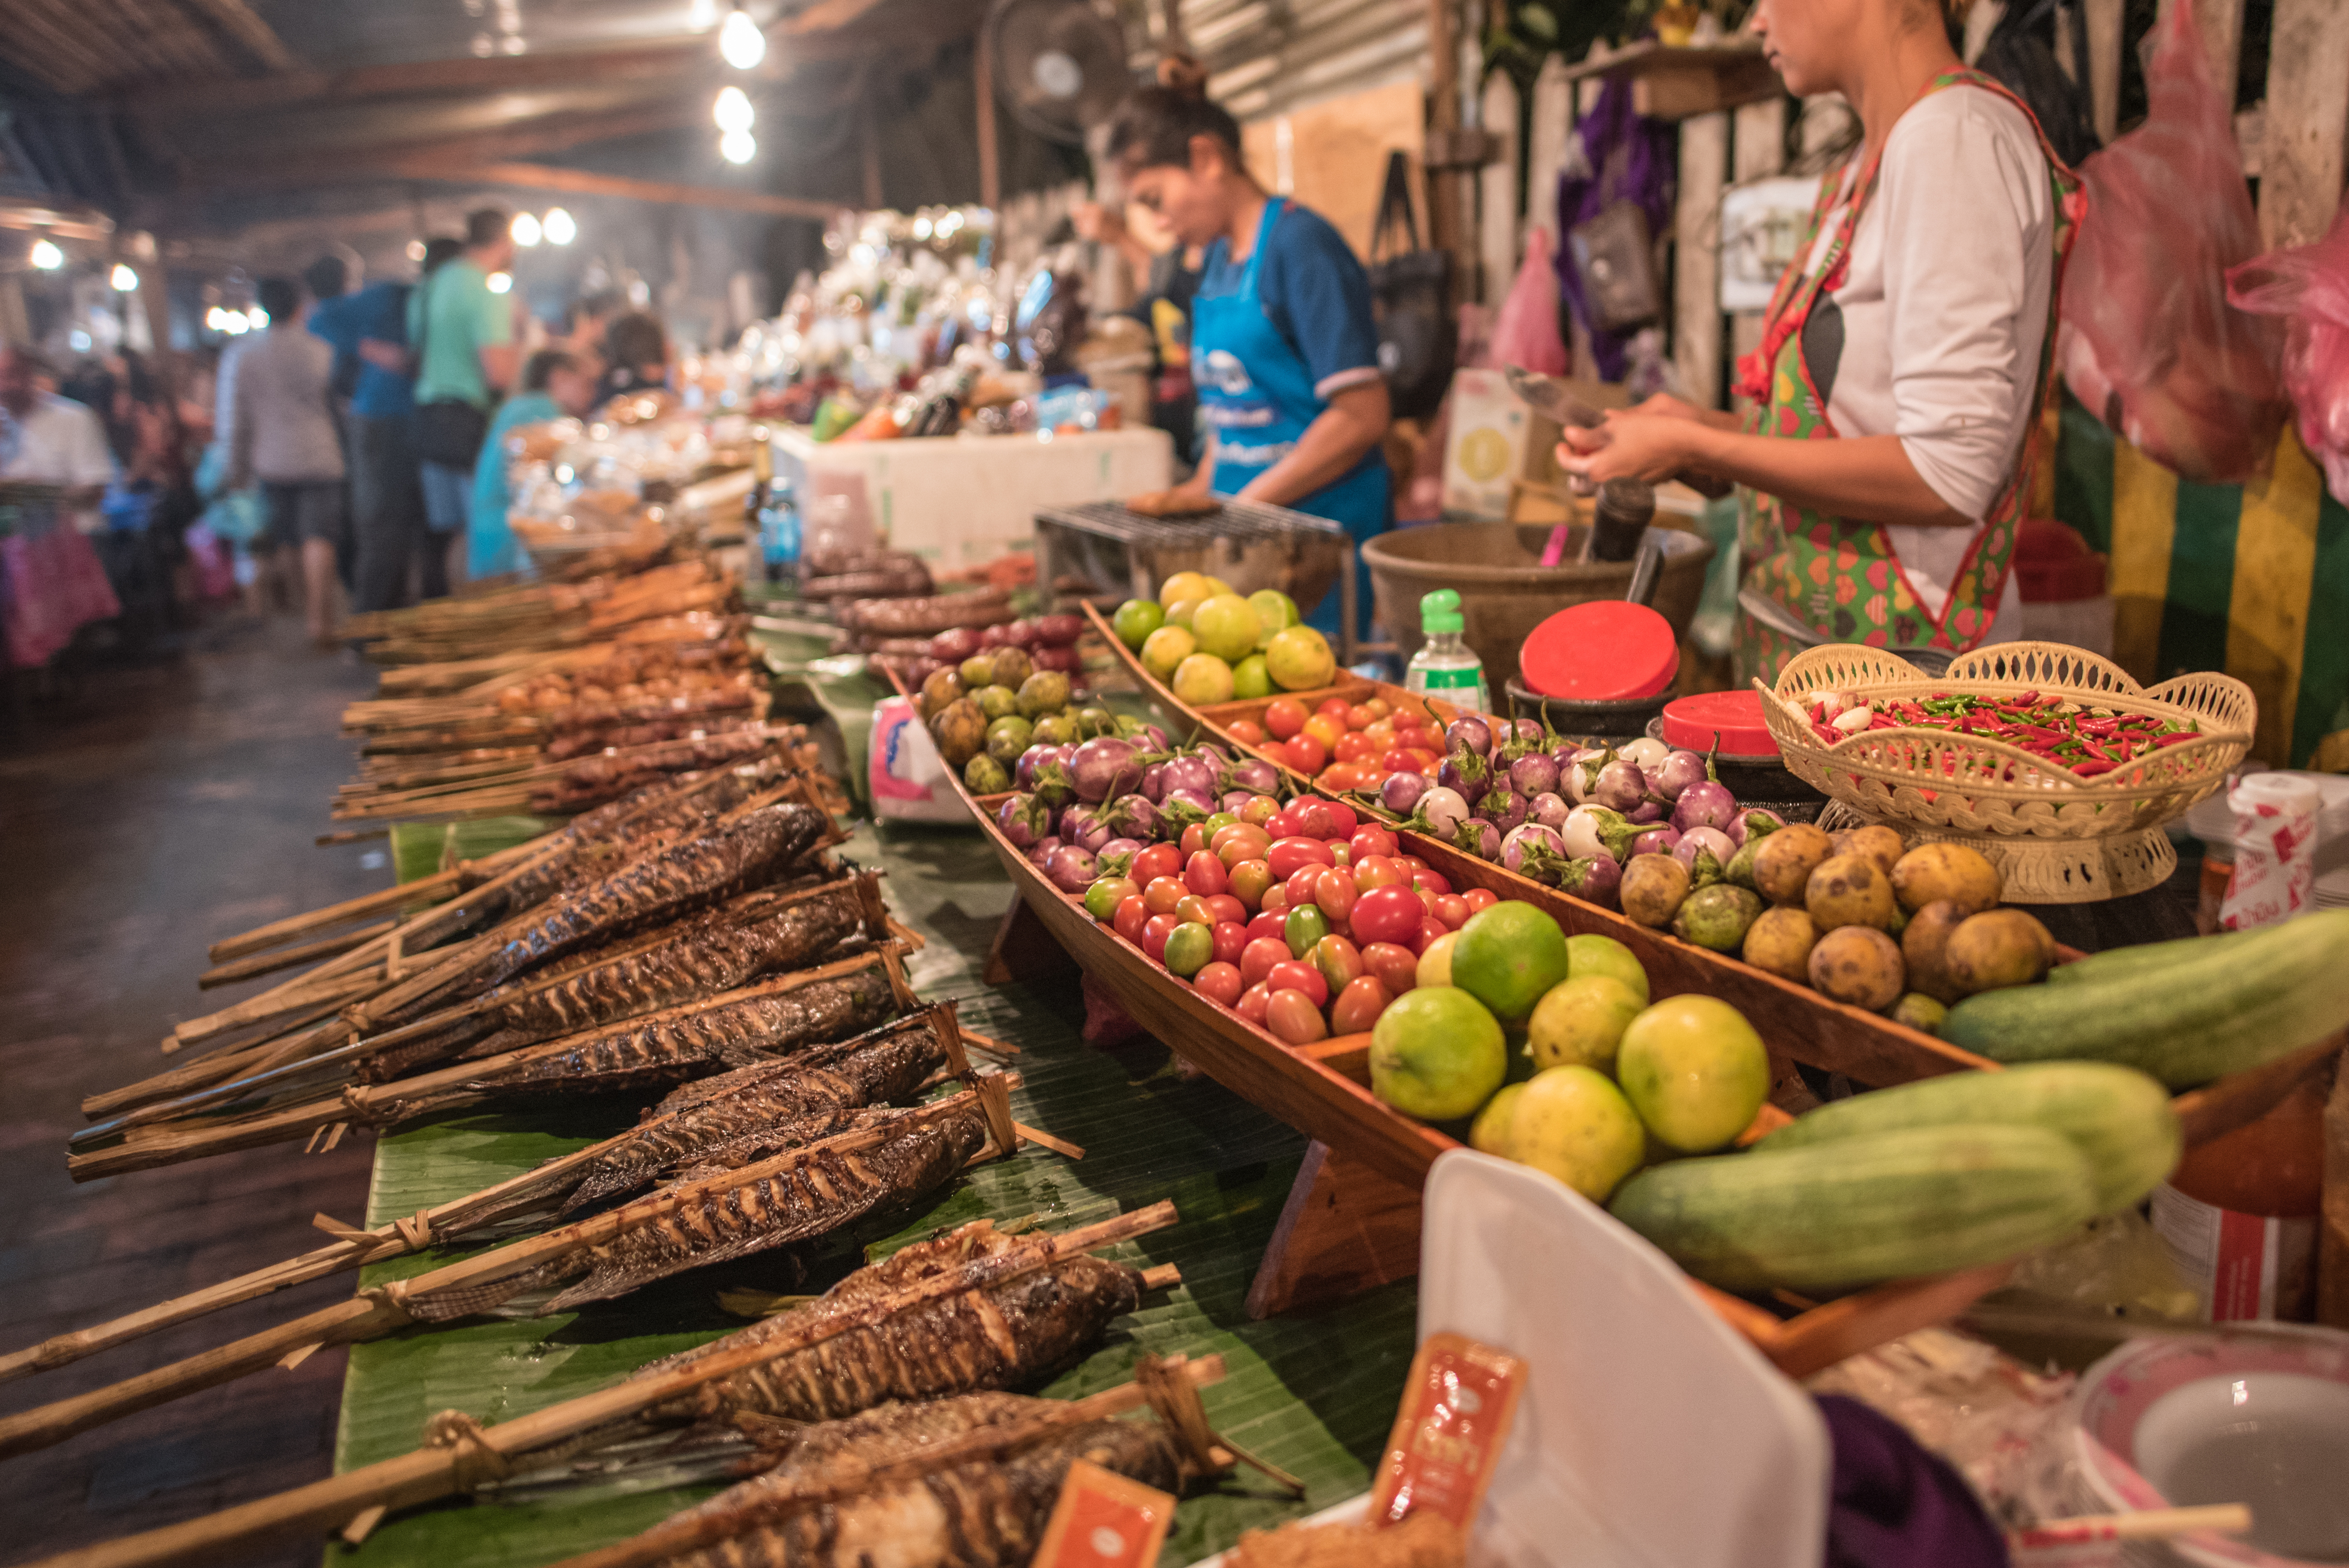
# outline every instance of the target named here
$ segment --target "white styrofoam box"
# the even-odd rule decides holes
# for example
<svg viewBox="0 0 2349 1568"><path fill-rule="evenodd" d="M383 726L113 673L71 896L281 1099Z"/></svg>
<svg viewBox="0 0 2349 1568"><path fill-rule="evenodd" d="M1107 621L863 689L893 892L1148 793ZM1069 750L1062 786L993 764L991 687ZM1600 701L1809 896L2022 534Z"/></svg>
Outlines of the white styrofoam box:
<svg viewBox="0 0 2349 1568"><path fill-rule="evenodd" d="M1437 1159L1425 1187L1418 1334L1454 1331L1526 1360L1530 1381L1474 1533L1470 1563L1557 1568L1812 1568L1823 1559L1831 1473L1829 1435L1815 1403L1715 1314L1663 1253L1555 1179L1529 1168L1464 1149Z"/></svg>
<svg viewBox="0 0 2349 1568"><path fill-rule="evenodd" d="M1047 441L1029 436L961 436L874 441L817 443L802 429L781 430L772 441L777 479L790 483L806 518L809 499L820 493L862 494L862 511L893 548L913 552L936 569L952 571L986 564L1032 543L1035 514L1040 507L1116 499L1166 487L1173 482L1173 446L1166 432L1149 428L1063 434Z"/></svg>

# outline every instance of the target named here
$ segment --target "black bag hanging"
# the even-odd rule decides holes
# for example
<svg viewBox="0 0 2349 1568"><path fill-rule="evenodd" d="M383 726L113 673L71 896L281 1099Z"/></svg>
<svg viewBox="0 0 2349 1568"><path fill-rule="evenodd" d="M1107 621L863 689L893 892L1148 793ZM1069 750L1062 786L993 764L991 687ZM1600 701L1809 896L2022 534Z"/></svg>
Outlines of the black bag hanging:
<svg viewBox="0 0 2349 1568"><path fill-rule="evenodd" d="M2060 67L2048 37L2058 28L2069 32L2074 59L2085 59L2087 48L2084 7L2045 0L2031 5L2015 0L1992 29L1975 64L1976 68L2013 90L2033 112L2057 155L2074 168L2100 148L2085 87L2068 77Z"/></svg>
<svg viewBox="0 0 2349 1568"><path fill-rule="evenodd" d="M1379 341L1379 368L1388 386L1394 417L1423 419L1434 413L1448 389L1457 348L1457 327L1450 305L1450 255L1440 250L1422 250L1409 191L1409 162L1403 151L1391 153L1371 242L1369 273ZM1410 248L1383 261L1379 258L1392 228L1399 224Z"/></svg>

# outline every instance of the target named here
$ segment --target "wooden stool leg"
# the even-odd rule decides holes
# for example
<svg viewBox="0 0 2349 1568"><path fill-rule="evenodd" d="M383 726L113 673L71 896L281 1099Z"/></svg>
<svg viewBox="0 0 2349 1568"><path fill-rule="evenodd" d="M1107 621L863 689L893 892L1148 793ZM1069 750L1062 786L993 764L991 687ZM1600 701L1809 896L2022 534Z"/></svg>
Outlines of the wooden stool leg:
<svg viewBox="0 0 2349 1568"><path fill-rule="evenodd" d="M1075 964L1023 898L1016 898L999 924L982 971L982 980L992 986L1016 982L1036 986L1072 980L1078 971Z"/></svg>
<svg viewBox="0 0 2349 1568"><path fill-rule="evenodd" d="M1314 1142L1310 1145L1246 1300L1251 1319L1334 1304L1418 1272L1422 1204L1419 1191Z"/></svg>

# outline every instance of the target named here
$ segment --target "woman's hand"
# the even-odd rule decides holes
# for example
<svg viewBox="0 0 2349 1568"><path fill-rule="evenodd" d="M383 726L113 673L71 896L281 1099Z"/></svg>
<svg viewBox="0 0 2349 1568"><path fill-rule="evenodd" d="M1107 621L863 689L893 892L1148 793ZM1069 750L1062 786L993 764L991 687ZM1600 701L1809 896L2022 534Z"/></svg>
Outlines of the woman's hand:
<svg viewBox="0 0 2349 1568"><path fill-rule="evenodd" d="M1649 400L1674 405L1667 409L1652 409L1649 404L1630 410L1609 410L1598 428L1569 427L1563 431L1557 456L1561 470L1594 483L1626 478L1661 483L1692 464L1694 435L1705 427L1698 410L1661 397Z"/></svg>

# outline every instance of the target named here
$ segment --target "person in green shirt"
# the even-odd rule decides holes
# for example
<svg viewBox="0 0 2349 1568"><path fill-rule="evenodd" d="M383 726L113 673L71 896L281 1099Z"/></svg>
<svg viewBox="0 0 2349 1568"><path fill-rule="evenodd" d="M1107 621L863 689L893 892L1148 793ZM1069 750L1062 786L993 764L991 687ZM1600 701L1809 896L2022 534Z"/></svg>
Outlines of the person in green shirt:
<svg viewBox="0 0 2349 1568"><path fill-rule="evenodd" d="M471 410L471 431L483 431L498 395L512 383L518 353L514 326L517 295L492 291L489 278L510 268L514 251L510 215L498 208L483 208L468 214L464 251L430 274L410 296L408 337L418 357L414 391L420 442L429 453L419 465L431 541L427 552L452 553L467 524L477 447L460 457L450 450L434 451L434 429L466 429L464 410Z"/></svg>
<svg viewBox="0 0 2349 1568"><path fill-rule="evenodd" d="M523 370L521 391L502 405L492 423L473 474L468 535L468 575L471 579L519 571L527 565L526 556L509 524L506 437L518 427L585 414L596 402L597 382L595 362L561 349L544 349L532 356Z"/></svg>

